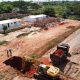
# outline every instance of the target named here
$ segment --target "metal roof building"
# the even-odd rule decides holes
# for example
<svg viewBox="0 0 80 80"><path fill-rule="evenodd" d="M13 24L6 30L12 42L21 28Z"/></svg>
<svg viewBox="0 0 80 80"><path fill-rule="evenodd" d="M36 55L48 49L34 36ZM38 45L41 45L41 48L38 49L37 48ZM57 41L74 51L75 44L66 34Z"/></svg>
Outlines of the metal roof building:
<svg viewBox="0 0 80 80"><path fill-rule="evenodd" d="M0 21L0 30L3 30L3 26L6 26L10 29L17 28L15 27L21 26L21 19L19 19L15 18L17 19L12 19Z"/></svg>
<svg viewBox="0 0 80 80"><path fill-rule="evenodd" d="M30 15L26 17L23 18L24 21L33 22L35 22L37 20L41 20L47 17L46 15L42 14L38 15Z"/></svg>

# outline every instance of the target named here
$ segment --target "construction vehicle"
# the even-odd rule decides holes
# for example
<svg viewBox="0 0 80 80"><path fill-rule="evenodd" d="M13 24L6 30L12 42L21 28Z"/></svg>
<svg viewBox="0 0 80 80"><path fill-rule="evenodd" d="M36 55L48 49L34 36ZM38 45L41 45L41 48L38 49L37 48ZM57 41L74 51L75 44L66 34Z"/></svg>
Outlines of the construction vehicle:
<svg viewBox="0 0 80 80"><path fill-rule="evenodd" d="M37 73L34 74L34 78L38 80L59 80L59 76L58 75L60 71L60 69L51 65L40 64L38 68L38 69Z"/></svg>
<svg viewBox="0 0 80 80"><path fill-rule="evenodd" d="M69 55L69 48L70 48L68 44L65 44L63 43L57 46L57 50L52 54L50 54L50 58L52 62L55 66L57 66L61 64L67 60L67 56Z"/></svg>

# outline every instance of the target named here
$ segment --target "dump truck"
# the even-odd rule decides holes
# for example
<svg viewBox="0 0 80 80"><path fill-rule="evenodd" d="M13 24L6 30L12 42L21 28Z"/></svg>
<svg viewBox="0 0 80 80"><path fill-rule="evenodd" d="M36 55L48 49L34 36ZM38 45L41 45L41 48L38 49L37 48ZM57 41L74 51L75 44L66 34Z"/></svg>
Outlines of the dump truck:
<svg viewBox="0 0 80 80"><path fill-rule="evenodd" d="M40 64L38 68L38 69L37 73L34 74L34 78L38 80L59 80L59 76L58 75L60 71L60 69L51 65Z"/></svg>
<svg viewBox="0 0 80 80"><path fill-rule="evenodd" d="M57 50L51 54L50 53L50 58L53 64L56 66L63 64L66 60L67 62L67 56L69 56L69 50L70 46L67 44L61 43L63 44L61 44L57 46Z"/></svg>

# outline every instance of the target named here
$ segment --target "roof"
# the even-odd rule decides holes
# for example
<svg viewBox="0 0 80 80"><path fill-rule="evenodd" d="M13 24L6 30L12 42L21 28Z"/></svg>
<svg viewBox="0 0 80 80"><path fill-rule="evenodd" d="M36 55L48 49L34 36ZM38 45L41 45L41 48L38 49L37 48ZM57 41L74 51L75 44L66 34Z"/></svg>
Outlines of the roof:
<svg viewBox="0 0 80 80"><path fill-rule="evenodd" d="M21 19L17 19L16 17L16 19L12 19L0 21L0 24L12 23L13 22L21 21Z"/></svg>
<svg viewBox="0 0 80 80"><path fill-rule="evenodd" d="M31 15L27 17L29 18L35 18L46 17L46 15L42 14L40 15Z"/></svg>

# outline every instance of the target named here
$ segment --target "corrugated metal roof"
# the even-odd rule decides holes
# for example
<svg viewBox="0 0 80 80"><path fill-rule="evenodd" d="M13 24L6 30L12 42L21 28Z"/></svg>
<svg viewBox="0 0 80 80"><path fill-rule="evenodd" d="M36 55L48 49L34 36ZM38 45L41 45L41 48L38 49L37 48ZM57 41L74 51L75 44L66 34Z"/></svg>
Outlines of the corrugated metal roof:
<svg viewBox="0 0 80 80"><path fill-rule="evenodd" d="M26 16L29 18L35 18L46 17L46 15L42 14L40 15L32 15Z"/></svg>
<svg viewBox="0 0 80 80"><path fill-rule="evenodd" d="M8 19L10 20L6 20L0 21L0 24L12 23L13 22L21 21L21 19Z"/></svg>

